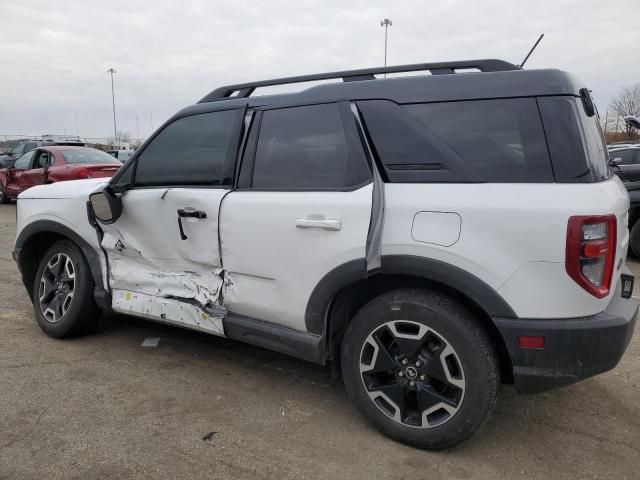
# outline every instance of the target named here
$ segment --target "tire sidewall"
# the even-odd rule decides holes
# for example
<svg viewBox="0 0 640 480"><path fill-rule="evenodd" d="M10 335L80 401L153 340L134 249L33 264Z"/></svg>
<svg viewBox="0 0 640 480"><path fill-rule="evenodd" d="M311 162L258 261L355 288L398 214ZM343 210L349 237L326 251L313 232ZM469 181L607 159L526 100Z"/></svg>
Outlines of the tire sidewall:
<svg viewBox="0 0 640 480"><path fill-rule="evenodd" d="M415 292L405 300L401 300L398 295L389 294L379 297L363 307L354 318L345 335L342 352L342 367L346 388L365 416L384 433L398 440L423 448L444 448L459 443L468 437L484 423L495 405L498 381L495 356L481 327L473 322L470 314L448 297L433 295L422 296ZM370 333L383 324L393 320L409 320L428 326L453 347L462 365L465 381L465 390L463 400L456 414L442 425L430 428L416 428L399 424L378 409L366 392L359 369L359 361L362 345Z"/></svg>
<svg viewBox="0 0 640 480"><path fill-rule="evenodd" d="M83 323L83 314L86 309L87 301L92 302L93 288L93 280L84 256L76 245L68 240L62 240L53 244L43 256L37 269L33 287L33 300L35 316L38 323L42 330L52 337L59 338L69 335L72 331L77 329L79 323ZM55 323L49 322L41 312L39 298L39 290L41 277L46 265L52 257L60 252L71 258L75 271L74 294L69 308L63 318Z"/></svg>

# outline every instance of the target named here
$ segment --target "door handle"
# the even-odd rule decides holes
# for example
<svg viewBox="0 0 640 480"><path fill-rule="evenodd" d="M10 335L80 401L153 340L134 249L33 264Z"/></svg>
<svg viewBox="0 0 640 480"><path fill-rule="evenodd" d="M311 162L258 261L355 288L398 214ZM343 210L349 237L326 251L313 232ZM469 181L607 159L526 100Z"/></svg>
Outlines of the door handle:
<svg viewBox="0 0 640 480"><path fill-rule="evenodd" d="M315 228L333 231L341 231L341 220L337 219L311 219L306 218L302 219L296 219L296 228L303 229Z"/></svg>
<svg viewBox="0 0 640 480"><path fill-rule="evenodd" d="M194 218L203 219L208 217L205 211L196 210L188 207L184 209L178 209L177 211L180 236L182 240L186 240L189 238L185 234L183 228L182 222L182 218Z"/></svg>

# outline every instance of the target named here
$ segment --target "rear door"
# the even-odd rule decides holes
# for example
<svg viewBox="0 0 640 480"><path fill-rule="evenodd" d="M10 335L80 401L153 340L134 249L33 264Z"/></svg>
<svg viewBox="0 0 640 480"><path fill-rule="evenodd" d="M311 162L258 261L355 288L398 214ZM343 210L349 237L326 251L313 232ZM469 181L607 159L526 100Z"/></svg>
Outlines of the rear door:
<svg viewBox="0 0 640 480"><path fill-rule="evenodd" d="M132 187L122 195L123 213L114 224L103 226L102 245L109 257L109 283L112 290L112 307L116 311L179 324L221 335L224 312L219 303L223 281L218 238L218 214L222 198L230 191L242 122L243 110L225 110L179 118L163 128L117 181Z"/></svg>
<svg viewBox="0 0 640 480"><path fill-rule="evenodd" d="M353 261L363 266L372 205L372 173L357 132L354 118L347 102L266 110L258 113L253 122L240 173L238 188L225 198L221 211L221 242L224 266L232 285L225 293L225 307L234 313L284 325L300 331L310 330L305 323L305 310L312 293L323 277L335 268Z"/></svg>

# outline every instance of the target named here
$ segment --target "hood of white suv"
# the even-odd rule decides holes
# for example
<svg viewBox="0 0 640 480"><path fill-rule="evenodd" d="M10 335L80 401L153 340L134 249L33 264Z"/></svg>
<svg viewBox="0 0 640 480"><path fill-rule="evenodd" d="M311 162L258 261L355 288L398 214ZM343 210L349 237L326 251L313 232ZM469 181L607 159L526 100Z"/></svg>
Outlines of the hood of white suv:
<svg viewBox="0 0 640 480"><path fill-rule="evenodd" d="M97 179L88 179L67 181L32 187L18 195L18 199L63 199L74 198L84 194L88 195L99 188L99 187L108 183L108 179L101 178Z"/></svg>

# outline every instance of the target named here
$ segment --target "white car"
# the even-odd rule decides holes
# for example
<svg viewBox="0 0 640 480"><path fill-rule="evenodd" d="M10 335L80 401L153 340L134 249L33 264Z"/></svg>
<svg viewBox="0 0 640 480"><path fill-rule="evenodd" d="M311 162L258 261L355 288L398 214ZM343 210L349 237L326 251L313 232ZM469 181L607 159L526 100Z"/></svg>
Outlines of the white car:
<svg viewBox="0 0 640 480"><path fill-rule="evenodd" d="M32 300L37 322L53 338L77 335L95 328L101 310L138 316L258 345L341 370L347 390L369 421L388 436L421 448L446 448L467 439L485 422L495 405L499 382L512 383L521 394L563 386L614 368L632 337L638 305L631 297L634 278L626 267L628 194L618 177L612 175L590 92L571 75L557 70L526 70L499 60L482 60L349 71L220 87L167 121L111 180L91 179L30 188L18 198L15 257ZM327 83L296 93L251 97L258 87L341 77L345 83ZM381 73L430 70L433 75L379 78ZM471 67L479 73L456 74Z"/></svg>

